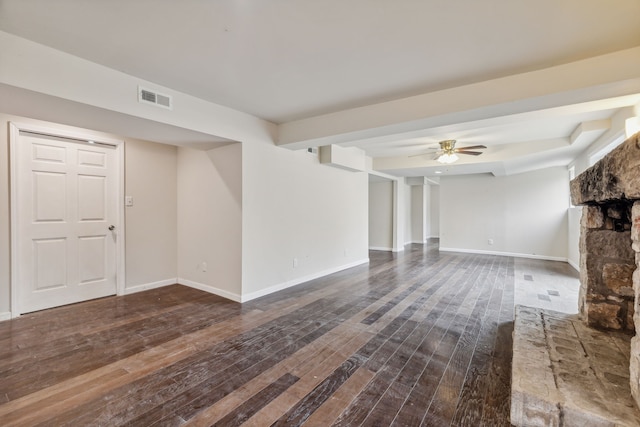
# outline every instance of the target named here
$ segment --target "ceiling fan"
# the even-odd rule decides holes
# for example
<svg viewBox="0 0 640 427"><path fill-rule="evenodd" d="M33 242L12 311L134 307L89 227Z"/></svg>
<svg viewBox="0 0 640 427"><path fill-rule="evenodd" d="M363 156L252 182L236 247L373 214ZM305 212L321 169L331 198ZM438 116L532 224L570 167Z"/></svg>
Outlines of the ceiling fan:
<svg viewBox="0 0 640 427"><path fill-rule="evenodd" d="M460 158L456 154L461 154L478 156L483 153L480 151L469 151L471 150L486 149L487 147L483 145L478 145L455 148L456 140L444 140L439 142L440 147L435 158L439 162L445 164L450 164L458 160ZM420 156L425 154L418 154L410 157Z"/></svg>

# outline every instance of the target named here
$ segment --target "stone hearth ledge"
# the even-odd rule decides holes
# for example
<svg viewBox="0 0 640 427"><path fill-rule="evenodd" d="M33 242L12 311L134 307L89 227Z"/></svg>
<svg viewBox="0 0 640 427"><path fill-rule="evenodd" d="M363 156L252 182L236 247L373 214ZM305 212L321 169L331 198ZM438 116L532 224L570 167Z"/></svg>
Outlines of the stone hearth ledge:
<svg viewBox="0 0 640 427"><path fill-rule="evenodd" d="M515 310L511 402L511 423L516 426L624 426L635 427L640 426L640 413L632 397L629 384L630 336L623 333L598 331L585 325L578 316L518 305Z"/></svg>

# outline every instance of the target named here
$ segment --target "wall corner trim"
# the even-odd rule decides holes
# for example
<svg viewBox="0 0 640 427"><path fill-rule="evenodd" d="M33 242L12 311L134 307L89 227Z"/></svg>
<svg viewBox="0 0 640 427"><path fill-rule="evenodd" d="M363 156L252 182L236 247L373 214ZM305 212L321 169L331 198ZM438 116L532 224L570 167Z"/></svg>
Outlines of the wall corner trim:
<svg viewBox="0 0 640 427"><path fill-rule="evenodd" d="M235 302L242 302L241 295L211 286L197 282L182 278L178 278L177 281L178 284L186 286L216 295L231 300Z"/></svg>
<svg viewBox="0 0 640 427"><path fill-rule="evenodd" d="M569 260L568 258L567 263L571 266L578 272L580 272L580 270L579 265L574 262L570 259Z"/></svg>
<svg viewBox="0 0 640 427"><path fill-rule="evenodd" d="M460 248L456 248L440 247L439 250L445 252L456 252L465 253L480 254L524 258L545 260L552 261L569 262L568 258L533 254L516 253L508 252L491 251L471 249Z"/></svg>
<svg viewBox="0 0 640 427"><path fill-rule="evenodd" d="M241 298L241 302L246 302L282 290L307 282L311 280L332 274L344 270L358 266L369 262L369 258L365 258L351 263L346 264L301 277L277 284L261 290L246 294L243 294Z"/></svg>
<svg viewBox="0 0 640 427"><path fill-rule="evenodd" d="M170 278L164 280L143 284L131 286L125 286L124 290L123 295L127 295L147 290L154 289L178 283L178 278Z"/></svg>

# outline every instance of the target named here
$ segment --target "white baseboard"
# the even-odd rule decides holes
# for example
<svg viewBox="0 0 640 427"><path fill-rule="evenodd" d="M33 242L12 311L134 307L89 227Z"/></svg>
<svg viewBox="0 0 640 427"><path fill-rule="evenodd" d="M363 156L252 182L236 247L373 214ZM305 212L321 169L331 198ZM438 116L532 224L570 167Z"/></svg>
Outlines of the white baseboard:
<svg viewBox="0 0 640 427"><path fill-rule="evenodd" d="M10 312L0 312L0 321L10 320L12 317L12 313Z"/></svg>
<svg viewBox="0 0 640 427"><path fill-rule="evenodd" d="M176 284L178 279L176 278L170 278L170 279L138 285L127 287L124 290L123 295L127 295L147 290L154 289L170 285Z"/></svg>
<svg viewBox="0 0 640 427"><path fill-rule="evenodd" d="M369 258L365 258L348 264L343 265L299 278L294 279L257 291L243 295L241 302L245 302L282 290L325 276L347 269L355 267L369 262ZM388 248L383 250L389 250Z"/></svg>
<svg viewBox="0 0 640 427"><path fill-rule="evenodd" d="M380 251L393 251L393 248L389 247L369 247L369 250Z"/></svg>
<svg viewBox="0 0 640 427"><path fill-rule="evenodd" d="M242 302L242 298L241 295L211 286L197 282L182 278L178 278L176 283L186 286L190 287L223 297L231 300L237 302Z"/></svg>
<svg viewBox="0 0 640 427"><path fill-rule="evenodd" d="M439 250L445 252L455 252L468 253L481 254L513 257L546 260L553 261L568 262L568 259L563 257L557 257L541 255L533 254L514 253L508 252L491 251L471 249L457 248L452 248L440 247Z"/></svg>
<svg viewBox="0 0 640 427"><path fill-rule="evenodd" d="M411 244L423 244L427 243L427 240L423 240L425 241L414 241L408 242Z"/></svg>
<svg viewBox="0 0 640 427"><path fill-rule="evenodd" d="M567 261L569 265L573 267L577 272L581 272L580 271L579 265L573 262L572 260L568 259Z"/></svg>

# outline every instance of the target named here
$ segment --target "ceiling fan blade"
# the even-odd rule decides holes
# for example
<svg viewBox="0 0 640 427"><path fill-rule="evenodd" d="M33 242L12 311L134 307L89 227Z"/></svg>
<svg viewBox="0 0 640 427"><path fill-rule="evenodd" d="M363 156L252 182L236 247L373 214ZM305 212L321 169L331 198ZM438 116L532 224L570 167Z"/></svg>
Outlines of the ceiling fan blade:
<svg viewBox="0 0 640 427"><path fill-rule="evenodd" d="M461 150L455 150L456 153L460 154L471 155L475 155L475 156L483 154L482 152L476 151L468 151L460 149Z"/></svg>
<svg viewBox="0 0 640 427"><path fill-rule="evenodd" d="M486 149L487 147L483 145L473 145L475 146L470 146L460 147L459 150L477 149Z"/></svg>

